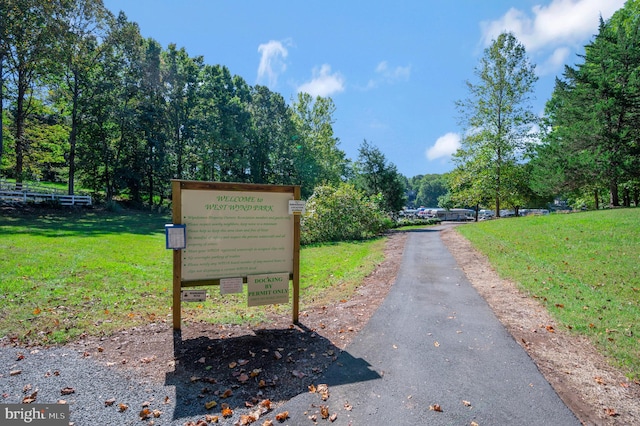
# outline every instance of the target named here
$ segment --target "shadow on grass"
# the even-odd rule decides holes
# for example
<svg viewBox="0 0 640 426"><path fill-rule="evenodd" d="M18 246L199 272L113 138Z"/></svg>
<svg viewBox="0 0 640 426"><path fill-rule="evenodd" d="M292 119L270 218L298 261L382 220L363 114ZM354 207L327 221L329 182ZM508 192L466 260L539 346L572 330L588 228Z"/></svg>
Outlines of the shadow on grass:
<svg viewBox="0 0 640 426"><path fill-rule="evenodd" d="M299 324L288 329L265 329L255 330L253 335L215 339L205 336L184 340L180 331L174 331L174 355L176 362L174 371L166 373L165 385L175 386L176 394L174 420L207 415L218 415L222 421L222 404L227 404L234 413L230 420L234 421L250 410L249 404L257 405L261 400L268 399L273 403L285 402L300 394L309 392L309 386L323 383L335 385L379 379L379 374L363 359L357 359L334 346L329 340ZM349 374L339 377L335 376L328 382L324 376L325 371L337 360L348 368ZM210 401L216 401L217 405L209 410L204 405Z"/></svg>
<svg viewBox="0 0 640 426"><path fill-rule="evenodd" d="M126 234L148 235L158 233L164 233L164 224L172 222L169 216L155 213L136 211L112 212L101 209L69 209L9 208L0 208L0 228L3 234L17 234L34 235L50 237L81 236L91 236L113 234Z"/></svg>

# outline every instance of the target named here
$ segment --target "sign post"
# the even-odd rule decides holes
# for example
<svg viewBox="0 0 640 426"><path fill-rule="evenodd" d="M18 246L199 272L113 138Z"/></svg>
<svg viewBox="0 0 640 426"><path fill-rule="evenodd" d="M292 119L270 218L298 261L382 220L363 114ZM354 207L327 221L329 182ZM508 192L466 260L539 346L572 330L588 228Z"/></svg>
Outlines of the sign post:
<svg viewBox="0 0 640 426"><path fill-rule="evenodd" d="M173 328L179 330L181 326L181 292L184 287L211 285L221 285L221 293L237 292L239 286L252 280L253 286L261 280L273 280L261 288L251 287L248 291L249 306L289 302L289 280L293 281L293 322L298 323L299 306L300 215L305 206L300 200L300 186L288 186L172 180L173 224L167 226L167 248L173 248Z"/></svg>

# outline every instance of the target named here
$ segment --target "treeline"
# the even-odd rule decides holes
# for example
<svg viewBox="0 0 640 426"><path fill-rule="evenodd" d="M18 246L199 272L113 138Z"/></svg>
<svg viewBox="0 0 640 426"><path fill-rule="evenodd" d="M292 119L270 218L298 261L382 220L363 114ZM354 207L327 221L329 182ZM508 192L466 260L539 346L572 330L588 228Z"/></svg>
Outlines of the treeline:
<svg viewBox="0 0 640 426"><path fill-rule="evenodd" d="M551 99L547 102L545 120L542 127L544 143L537 147L531 166L531 187L540 194L559 193L572 194L584 204L597 209L602 204L613 206L638 206L640 202L640 0L628 0L624 7L616 12L608 22L601 20L598 33L592 42L587 45L580 65L566 67L562 77L558 79Z"/></svg>
<svg viewBox="0 0 640 426"><path fill-rule="evenodd" d="M252 86L222 65L208 65L202 56L193 57L172 43L165 50L154 39L142 37L137 24L128 20L124 13L115 16L98 0L3 0L0 4L0 60L6 76L1 96L9 107L2 113L4 128L11 130L0 137L0 166L3 175L20 181L38 179L68 183L69 193L73 193L76 182L106 200L122 197L141 205L160 204L169 197L171 179L180 179L300 185L304 198L309 197L316 186L350 181L367 195L386 192L384 210L399 210L404 202L401 176L376 148L364 141L359 159L352 163L341 149L332 128L335 105L331 99L301 93L288 104L282 96L263 86ZM379 176L388 176L386 183L387 191L378 184Z"/></svg>
<svg viewBox="0 0 640 426"><path fill-rule="evenodd" d="M475 71L476 81L467 83L469 98L456 102L465 129L460 148L454 156L455 169L447 178L450 191L449 202L460 205L494 207L497 215L504 206L517 211L523 207L542 207L556 197L566 200L574 207L600 208L605 197L610 207L640 205L640 0L628 0L624 7L616 12L608 22L601 19L598 33L585 48L585 54L580 56L582 63L566 67L562 77L558 78L542 119L533 113L530 102L537 77L523 45L510 33L500 34L485 51Z"/></svg>

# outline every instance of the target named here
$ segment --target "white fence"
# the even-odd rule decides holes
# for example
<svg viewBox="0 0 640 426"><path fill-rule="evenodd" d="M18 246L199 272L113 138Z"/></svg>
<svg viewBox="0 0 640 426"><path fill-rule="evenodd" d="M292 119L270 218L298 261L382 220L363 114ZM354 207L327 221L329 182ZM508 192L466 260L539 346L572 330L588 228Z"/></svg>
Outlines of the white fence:
<svg viewBox="0 0 640 426"><path fill-rule="evenodd" d="M0 179L0 202L9 203L39 203L49 201L57 202L61 205L66 206L88 206L92 205L92 201L91 196L85 195L69 195L54 189L29 184L8 182Z"/></svg>

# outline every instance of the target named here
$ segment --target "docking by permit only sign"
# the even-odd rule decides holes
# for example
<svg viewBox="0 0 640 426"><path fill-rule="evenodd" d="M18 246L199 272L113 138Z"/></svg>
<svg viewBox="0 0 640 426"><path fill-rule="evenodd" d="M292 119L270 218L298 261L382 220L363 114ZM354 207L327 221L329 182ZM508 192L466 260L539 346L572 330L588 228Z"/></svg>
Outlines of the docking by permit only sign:
<svg viewBox="0 0 640 426"><path fill-rule="evenodd" d="M300 214L304 209L304 202L300 200L300 186L290 186L172 180L173 223L166 227L170 233L184 227L185 242L179 241L172 247L167 242L167 248L173 248L173 329L180 329L181 319L181 306L182 294L185 287L220 285L220 294L238 293L246 282L248 306L289 303L290 280L293 284L293 322L298 322L299 299Z"/></svg>

